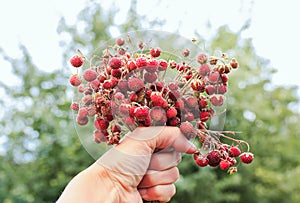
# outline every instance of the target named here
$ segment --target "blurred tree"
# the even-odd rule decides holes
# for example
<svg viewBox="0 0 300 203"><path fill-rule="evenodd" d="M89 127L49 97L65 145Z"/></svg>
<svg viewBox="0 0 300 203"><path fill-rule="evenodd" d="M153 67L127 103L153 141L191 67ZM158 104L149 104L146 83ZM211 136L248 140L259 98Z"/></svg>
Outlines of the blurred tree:
<svg viewBox="0 0 300 203"><path fill-rule="evenodd" d="M249 202L253 203L284 202L300 202L300 182L298 178L300 174L300 157L297 152L300 146L298 125L300 120L300 116L295 107L300 101L295 95L295 87L274 87L271 80L274 71L266 60L257 56L250 39L242 39L241 35L245 28L235 34L225 26L219 29L206 43L206 51L211 54L215 50L222 50L237 58L240 64L239 70L232 73L230 81L230 91L227 95L227 111L225 129L243 132L237 136L251 143L251 150L255 155L255 160L253 164L239 167L239 172L231 176L216 168L200 168L196 167L190 156L184 156L183 161L180 165L181 178L177 183L177 193L171 202L221 202ZM0 122L1 135L5 140L5 152L0 155L0 202L54 202L71 178L94 161L82 146L74 130L72 114L69 108L72 93L68 84L68 77L71 73L65 68L49 73L42 72L32 63L29 51L23 46L19 46L23 53L23 59L13 59L1 51L2 56L12 64L14 74L19 78L19 85L13 87L0 84L6 96L0 99L1 108L4 112ZM138 15L136 9L136 1L132 1L127 20L121 25L116 23L114 19L115 8L105 12L97 1L88 1L86 7L78 14L78 20L75 25L68 25L62 17L58 28L58 32L67 36L65 40L61 41L61 45L65 51L63 66L67 67L66 61L78 48L88 55L111 37L110 28L115 27L122 33L134 30L147 28L142 24L154 28L161 26L161 21L150 22L144 17Z"/></svg>

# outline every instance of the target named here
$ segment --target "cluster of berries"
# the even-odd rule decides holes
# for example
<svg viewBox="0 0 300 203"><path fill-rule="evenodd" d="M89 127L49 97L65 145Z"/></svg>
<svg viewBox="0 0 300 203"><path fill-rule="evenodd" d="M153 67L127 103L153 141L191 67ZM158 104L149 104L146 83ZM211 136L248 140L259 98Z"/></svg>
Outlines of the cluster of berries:
<svg viewBox="0 0 300 203"><path fill-rule="evenodd" d="M226 132L216 132L208 130L208 122L215 114L214 108L222 106L225 100L224 95L227 91L228 81L228 74L234 69L238 68L238 62L234 59L229 59L227 54L223 53L219 57L213 56L208 57L205 53L201 53L191 62L189 58L190 53L189 49L182 50L182 57L180 61L176 60L158 47L148 47L142 42L138 43L139 50L133 53L128 52L125 39L118 37L114 46L104 49L101 56L95 56L101 62L93 63L93 58L89 61L79 50L79 55L74 56L69 60L72 66L77 68L77 73L72 75L69 80L71 85L77 88L77 91L83 95L80 100L72 102L71 109L77 112L76 122L80 125L86 125L92 118L95 129L93 133L94 139L97 143L105 142L109 144L118 144L123 135L139 126L177 126L187 138L198 138L202 147L195 153L194 157L197 164L202 167L208 165L214 167L219 166L224 170L229 169L230 173L235 172L236 157L240 157L242 163L250 163L253 159L253 154L249 152L249 145L245 142L226 136ZM227 138L238 144L230 146L224 144L220 141L220 137ZM247 152L241 153L242 144L246 144L248 148ZM169 82L165 81L166 75L171 75L174 79ZM78 69L85 64L88 64L81 74ZM202 152L206 151L205 156Z"/></svg>

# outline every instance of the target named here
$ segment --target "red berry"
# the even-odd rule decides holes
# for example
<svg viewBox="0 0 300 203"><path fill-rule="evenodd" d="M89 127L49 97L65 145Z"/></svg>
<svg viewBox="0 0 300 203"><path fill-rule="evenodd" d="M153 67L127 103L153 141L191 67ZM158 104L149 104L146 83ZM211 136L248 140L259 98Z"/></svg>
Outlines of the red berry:
<svg viewBox="0 0 300 203"><path fill-rule="evenodd" d="M176 126L180 123L180 119L177 117L173 117L175 118L172 118L168 120L168 124L171 126Z"/></svg>
<svg viewBox="0 0 300 203"><path fill-rule="evenodd" d="M129 71L135 70L137 67L136 62L131 60L127 62L126 66Z"/></svg>
<svg viewBox="0 0 300 203"><path fill-rule="evenodd" d="M129 126L130 127L136 126L135 125L135 121L134 117L128 116L130 117L126 117L125 122L125 124Z"/></svg>
<svg viewBox="0 0 300 203"><path fill-rule="evenodd" d="M213 167L216 167L218 164L219 166L219 164L221 160L221 155L219 151L218 150L214 150L212 151L211 151L207 154L208 164Z"/></svg>
<svg viewBox="0 0 300 203"><path fill-rule="evenodd" d="M70 84L73 86L79 86L81 83L82 82L79 76L76 74L77 75L72 75L69 80Z"/></svg>
<svg viewBox="0 0 300 203"><path fill-rule="evenodd" d="M120 46L124 45L125 41L122 37L120 37L116 39L116 43L119 47Z"/></svg>
<svg viewBox="0 0 300 203"><path fill-rule="evenodd" d="M116 124L112 124L110 128L112 133L121 132L121 127L120 126Z"/></svg>
<svg viewBox="0 0 300 203"><path fill-rule="evenodd" d="M220 73L216 71L211 73L208 75L208 78L209 82L213 83L214 84L218 83L218 82L220 78Z"/></svg>
<svg viewBox="0 0 300 203"><path fill-rule="evenodd" d="M222 106L224 102L224 99L222 95L213 95L210 99L211 104L214 106Z"/></svg>
<svg viewBox="0 0 300 203"><path fill-rule="evenodd" d="M136 120L143 121L149 116L149 111L148 107L144 106L140 106L140 107L135 108L134 112L134 116L138 119Z"/></svg>
<svg viewBox="0 0 300 203"><path fill-rule="evenodd" d="M237 157L241 154L241 150L237 147L236 146L232 146L229 150L229 156L233 157Z"/></svg>
<svg viewBox="0 0 300 203"><path fill-rule="evenodd" d="M190 50L188 49L186 49L182 51L182 53L184 57L188 57L190 53Z"/></svg>
<svg viewBox="0 0 300 203"><path fill-rule="evenodd" d="M205 76L209 74L210 72L210 68L208 64L202 64L199 69L199 74L203 76Z"/></svg>
<svg viewBox="0 0 300 203"><path fill-rule="evenodd" d="M223 170L227 170L230 166L231 165L228 161L224 160L221 160L219 164L220 169Z"/></svg>
<svg viewBox="0 0 300 203"><path fill-rule="evenodd" d="M216 86L214 85L207 85L205 88L205 90L208 95L212 95L216 93L217 89L216 91Z"/></svg>
<svg viewBox="0 0 300 203"><path fill-rule="evenodd" d="M147 67L146 65L145 70L152 73L157 71L158 67L158 61L155 59L149 59L148 62Z"/></svg>
<svg viewBox="0 0 300 203"><path fill-rule="evenodd" d="M73 102L70 107L72 110L77 111L79 110L79 104L75 102Z"/></svg>
<svg viewBox="0 0 300 203"><path fill-rule="evenodd" d="M160 56L161 52L161 49L159 48L152 48L150 51L150 53L152 57L156 57Z"/></svg>
<svg viewBox="0 0 300 203"><path fill-rule="evenodd" d="M111 71L111 75L116 78L121 78L122 74L122 70L120 69L112 69Z"/></svg>
<svg viewBox="0 0 300 203"><path fill-rule="evenodd" d="M186 121L190 121L190 122L194 120L194 114L190 112L188 112L184 114L184 118Z"/></svg>
<svg viewBox="0 0 300 203"><path fill-rule="evenodd" d="M172 107L171 107L166 110L166 114L167 118L172 118L176 117L177 113L177 112L176 108Z"/></svg>
<svg viewBox="0 0 300 203"><path fill-rule="evenodd" d="M153 121L157 123L164 124L167 120L166 113L165 115L165 110L163 108L159 107L155 107L151 109L150 112L150 116L152 120Z"/></svg>
<svg viewBox="0 0 300 203"><path fill-rule="evenodd" d="M245 152L241 154L240 157L241 161L244 163L248 164L252 162L254 158L254 155L252 153L248 152Z"/></svg>
<svg viewBox="0 0 300 203"><path fill-rule="evenodd" d="M199 157L195 160L197 165L201 167L203 167L207 166L209 162L208 163L208 159L204 156L200 155L201 156L197 156Z"/></svg>
<svg viewBox="0 0 300 203"><path fill-rule="evenodd" d="M122 60L120 58L116 57L112 57L109 62L109 66L113 69L119 69L122 65Z"/></svg>
<svg viewBox="0 0 300 203"><path fill-rule="evenodd" d="M189 108L193 108L197 106L198 104L198 99L194 97L190 97L186 99L186 104Z"/></svg>
<svg viewBox="0 0 300 203"><path fill-rule="evenodd" d="M158 70L161 71L165 71L167 69L168 65L167 61L166 61L162 59L160 59L158 63L159 63Z"/></svg>
<svg viewBox="0 0 300 203"><path fill-rule="evenodd" d="M83 77L86 81L90 82L96 79L98 75L96 71L91 69L88 69L84 71Z"/></svg>
<svg viewBox="0 0 300 203"><path fill-rule="evenodd" d="M98 119L100 118L94 120L94 125L97 129L102 130L107 130L108 126L109 126L109 122L103 119Z"/></svg>
<svg viewBox="0 0 300 203"><path fill-rule="evenodd" d="M87 124L88 122L89 121L87 116L80 116L78 115L76 119L76 120L79 125L83 125L82 126Z"/></svg>
<svg viewBox="0 0 300 203"><path fill-rule="evenodd" d="M129 89L134 90L132 91L137 91L141 90L144 86L144 81L142 79L133 77L128 80L128 85Z"/></svg>
<svg viewBox="0 0 300 203"><path fill-rule="evenodd" d="M143 57L140 57L136 59L136 64L138 68L142 68L147 66L148 64L147 59Z"/></svg>
<svg viewBox="0 0 300 203"><path fill-rule="evenodd" d="M193 131L193 127L192 123L191 123L187 121L186 122L182 122L180 125L180 130L184 135L189 136Z"/></svg>
<svg viewBox="0 0 300 203"><path fill-rule="evenodd" d="M79 117L87 117L88 115L88 109L85 107L83 107L79 109L78 114Z"/></svg>
<svg viewBox="0 0 300 203"><path fill-rule="evenodd" d="M209 112L205 111L201 112L200 113L200 120L203 122L207 121L210 117L211 117Z"/></svg>
<svg viewBox="0 0 300 203"><path fill-rule="evenodd" d="M154 72L155 73L146 72L144 75L144 79L147 83L151 83L157 80L158 77L156 73Z"/></svg>
<svg viewBox="0 0 300 203"><path fill-rule="evenodd" d="M197 62L201 64L202 64L206 63L207 59L207 58L206 54L202 53L198 55L197 58Z"/></svg>
<svg viewBox="0 0 300 203"><path fill-rule="evenodd" d="M217 85L216 92L218 94L225 94L227 91L227 86L225 85L219 85L218 87Z"/></svg>
<svg viewBox="0 0 300 203"><path fill-rule="evenodd" d="M94 140L96 143L107 142L106 136L108 135L107 131L102 131L96 130L93 132Z"/></svg>
<svg viewBox="0 0 300 203"><path fill-rule="evenodd" d="M82 66L83 62L83 58L78 55L74 55L76 56L73 56L70 60L71 65L74 67L78 68L78 67Z"/></svg>
<svg viewBox="0 0 300 203"><path fill-rule="evenodd" d="M233 58L230 63L230 66L234 69L238 68L238 61L237 63L236 59Z"/></svg>

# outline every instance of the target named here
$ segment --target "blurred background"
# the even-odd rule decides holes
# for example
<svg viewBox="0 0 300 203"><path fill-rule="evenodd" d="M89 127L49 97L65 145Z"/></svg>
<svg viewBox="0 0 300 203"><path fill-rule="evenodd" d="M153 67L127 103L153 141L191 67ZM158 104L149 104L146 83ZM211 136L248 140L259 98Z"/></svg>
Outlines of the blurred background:
<svg viewBox="0 0 300 203"><path fill-rule="evenodd" d="M135 30L152 29L178 33L187 38L196 38L207 51L222 50L237 58L241 68L230 75L230 79L225 130L242 131L241 138L248 141L255 156L254 162L250 165L239 167L238 173L231 176L217 168L198 168L190 156L183 156L183 162L179 165L181 176L176 183L177 191L171 202L204 203L247 202L252 203L296 203L300 202L300 129L300 88L298 56L298 48L300 44L300 32L296 26L300 18L298 2L294 0L278 1L274 2L253 0L212 1L158 1L117 0L113 2L97 0L58 1L60 0L46 1L31 0L25 1L11 0L2 4L0 8L0 129L0 202L8 203L15 202L54 202L72 177L95 161L82 145L73 124L73 119L70 104L72 100L72 90L67 79L73 73L68 60L79 48L87 56L103 42L124 33ZM87 136L92 140L92 135L87 132Z"/></svg>

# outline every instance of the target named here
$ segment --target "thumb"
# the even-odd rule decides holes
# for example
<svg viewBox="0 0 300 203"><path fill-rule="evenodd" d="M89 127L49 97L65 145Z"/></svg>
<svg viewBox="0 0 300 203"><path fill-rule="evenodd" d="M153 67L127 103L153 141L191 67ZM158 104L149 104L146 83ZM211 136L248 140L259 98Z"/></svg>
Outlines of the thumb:
<svg viewBox="0 0 300 203"><path fill-rule="evenodd" d="M197 149L193 143L191 142L183 135L178 127L164 126L158 126L156 127L140 127L134 130L134 132L129 135L132 138L137 139L141 141L146 141L147 145L154 151L156 149L164 149L172 147L175 151L190 154L194 153Z"/></svg>

